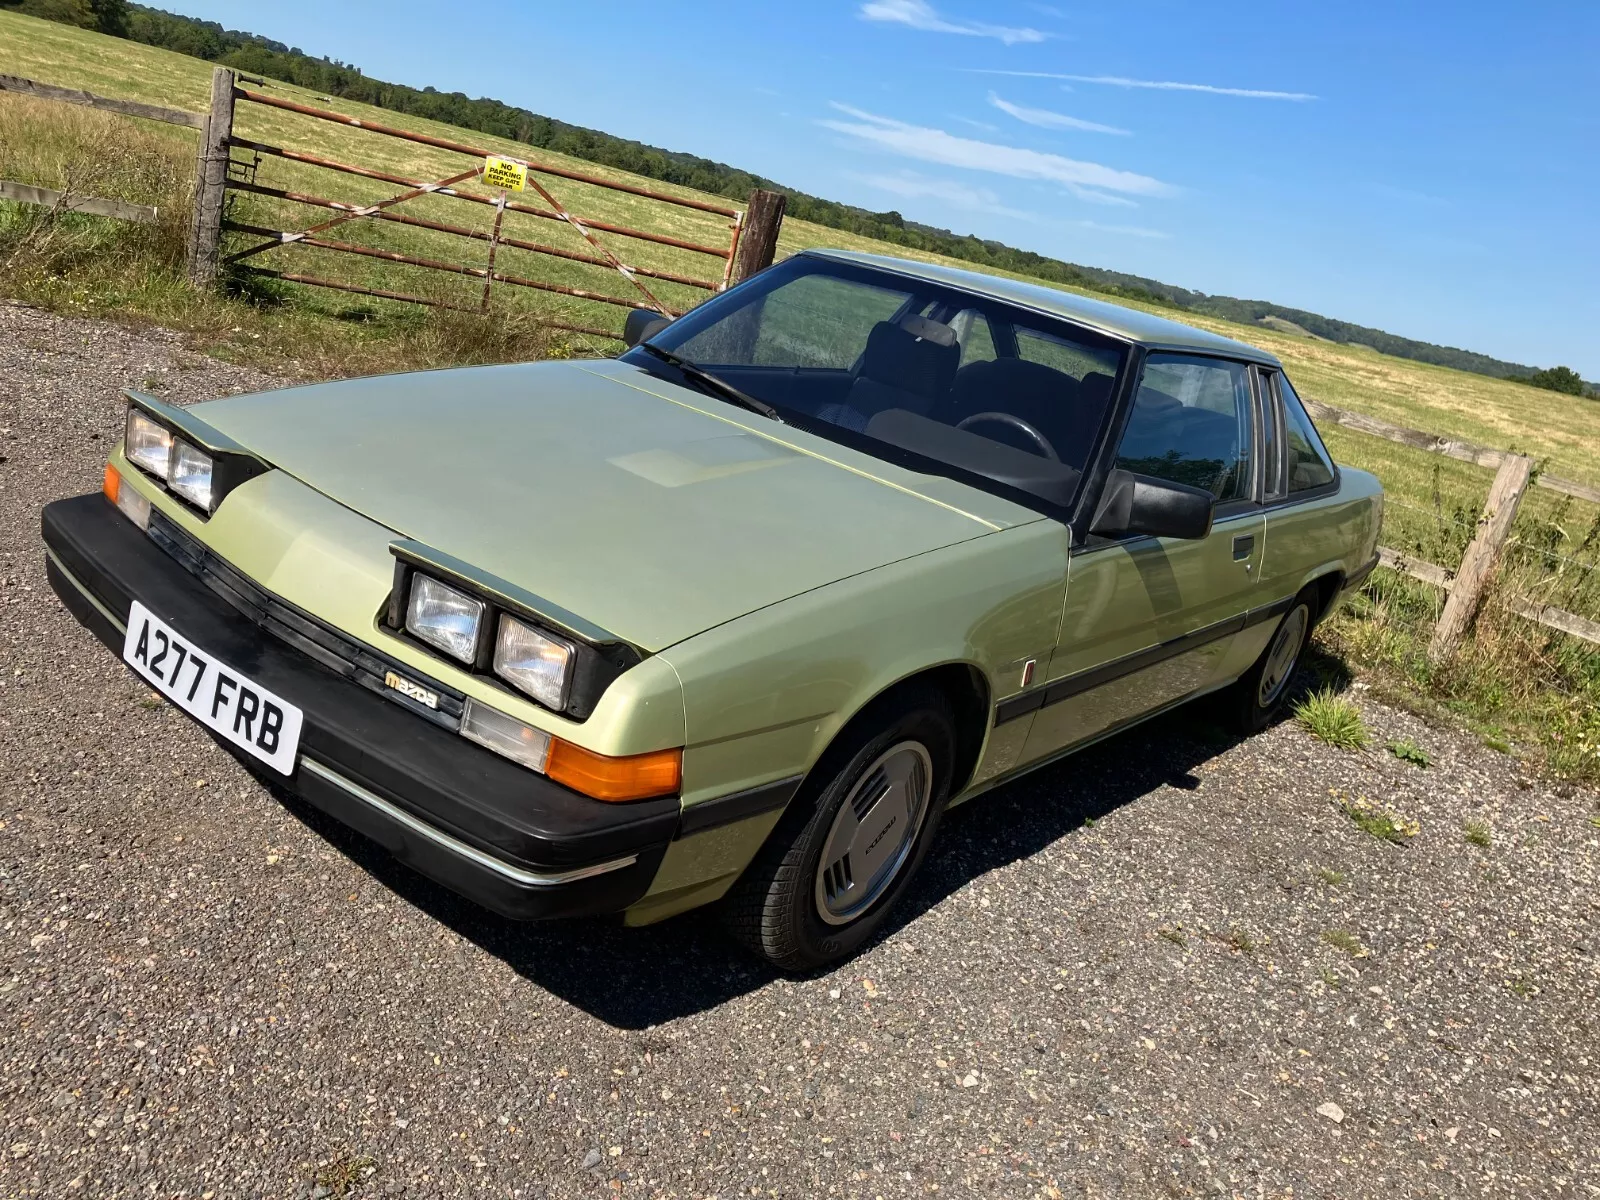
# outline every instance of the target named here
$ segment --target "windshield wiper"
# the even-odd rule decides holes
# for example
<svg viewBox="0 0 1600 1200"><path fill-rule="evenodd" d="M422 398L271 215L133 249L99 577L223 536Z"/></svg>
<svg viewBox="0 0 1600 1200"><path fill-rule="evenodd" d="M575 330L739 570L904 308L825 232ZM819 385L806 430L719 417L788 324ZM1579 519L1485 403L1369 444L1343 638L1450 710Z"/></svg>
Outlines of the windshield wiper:
<svg viewBox="0 0 1600 1200"><path fill-rule="evenodd" d="M764 401L749 395L731 384L680 355L647 342L640 342L639 348L677 368L684 376L717 395L746 409L769 418L780 423L784 423L777 409Z"/></svg>

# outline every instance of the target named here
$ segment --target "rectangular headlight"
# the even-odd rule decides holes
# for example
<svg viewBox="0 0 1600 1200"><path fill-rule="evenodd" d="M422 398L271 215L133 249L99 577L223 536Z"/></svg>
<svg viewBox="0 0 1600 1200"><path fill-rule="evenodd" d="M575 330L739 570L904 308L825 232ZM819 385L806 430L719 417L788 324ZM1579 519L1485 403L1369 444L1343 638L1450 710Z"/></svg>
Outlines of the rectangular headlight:
<svg viewBox="0 0 1600 1200"><path fill-rule="evenodd" d="M129 461L161 480L168 479L173 437L170 431L136 408L129 407L127 418L124 452Z"/></svg>
<svg viewBox="0 0 1600 1200"><path fill-rule="evenodd" d="M214 461L210 455L181 440L177 440L173 451L169 486L173 492L209 513L213 506Z"/></svg>
<svg viewBox="0 0 1600 1200"><path fill-rule="evenodd" d="M420 572L413 575L405 622L405 629L418 639L469 665L474 658L486 606L483 602Z"/></svg>
<svg viewBox="0 0 1600 1200"><path fill-rule="evenodd" d="M501 615L493 661L493 671L506 681L549 708L559 710L564 707L574 654L571 644L547 635L512 617Z"/></svg>

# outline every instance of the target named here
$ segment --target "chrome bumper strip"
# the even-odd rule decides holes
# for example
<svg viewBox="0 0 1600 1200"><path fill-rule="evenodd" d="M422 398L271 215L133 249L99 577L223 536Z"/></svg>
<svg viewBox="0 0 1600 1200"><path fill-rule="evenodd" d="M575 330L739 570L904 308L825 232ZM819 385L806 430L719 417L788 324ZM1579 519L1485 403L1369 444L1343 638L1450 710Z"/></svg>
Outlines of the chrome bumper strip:
<svg viewBox="0 0 1600 1200"><path fill-rule="evenodd" d="M299 763L300 768L336 786L416 834L454 854L520 885L531 887L552 887L604 874L630 866L638 860L636 855L564 871L536 871L514 866L444 833L328 767L308 757L302 756Z"/></svg>

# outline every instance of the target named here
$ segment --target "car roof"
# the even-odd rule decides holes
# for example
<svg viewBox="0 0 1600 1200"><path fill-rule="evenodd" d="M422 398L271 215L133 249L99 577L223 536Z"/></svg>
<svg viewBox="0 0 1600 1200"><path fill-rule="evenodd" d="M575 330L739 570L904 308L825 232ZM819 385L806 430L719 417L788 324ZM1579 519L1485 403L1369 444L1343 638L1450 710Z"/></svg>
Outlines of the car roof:
<svg viewBox="0 0 1600 1200"><path fill-rule="evenodd" d="M970 270L888 256L832 249L807 249L801 254L859 264L938 283L1054 315L1147 347L1221 354L1280 367L1279 359L1260 348L1163 317L1056 288Z"/></svg>

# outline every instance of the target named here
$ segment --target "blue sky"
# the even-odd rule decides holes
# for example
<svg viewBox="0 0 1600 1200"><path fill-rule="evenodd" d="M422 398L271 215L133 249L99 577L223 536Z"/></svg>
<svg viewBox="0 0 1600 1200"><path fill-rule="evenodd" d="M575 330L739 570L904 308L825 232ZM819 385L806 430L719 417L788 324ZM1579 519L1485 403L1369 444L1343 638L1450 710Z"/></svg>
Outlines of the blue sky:
<svg viewBox="0 0 1600 1200"><path fill-rule="evenodd" d="M1145 275L1211 293L1267 299L1403 334L1542 366L1565 363L1600 381L1600 7L1594 1L1313 4L1129 0L1050 4L1011 0L817 0L804 4L610 0L606 5L418 0L153 0L157 3L357 64L376 78L499 98L558 118L741 166L799 189L1076 261Z"/></svg>

